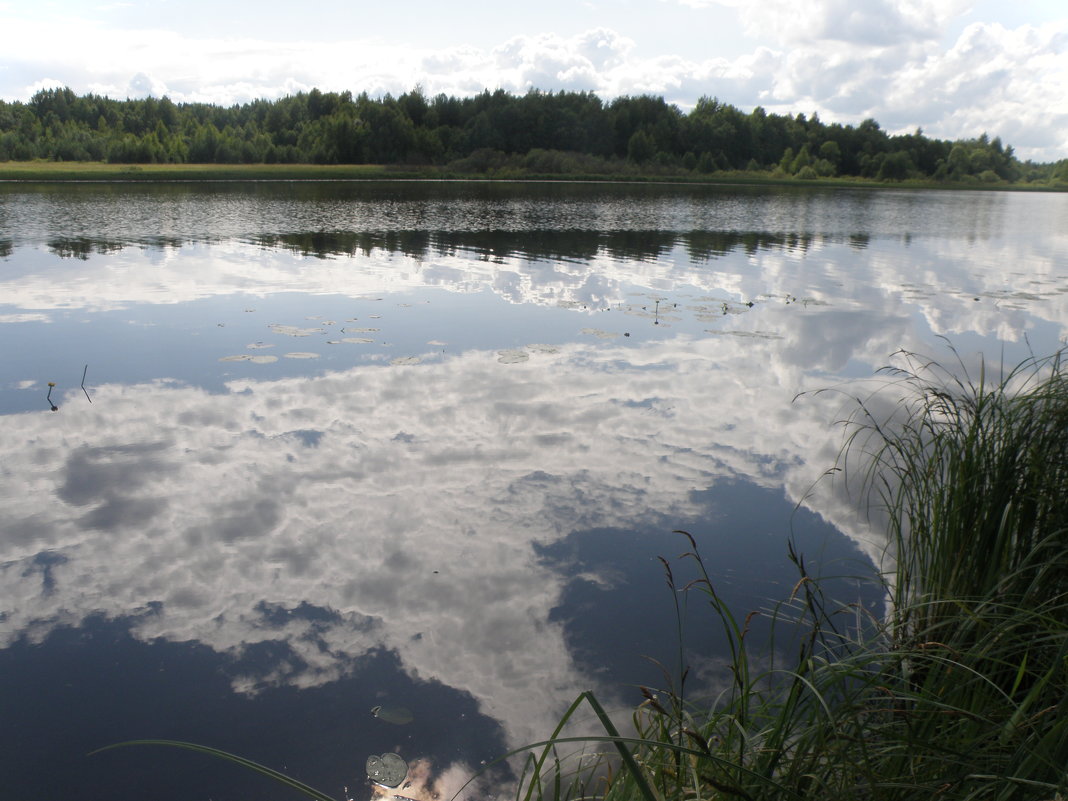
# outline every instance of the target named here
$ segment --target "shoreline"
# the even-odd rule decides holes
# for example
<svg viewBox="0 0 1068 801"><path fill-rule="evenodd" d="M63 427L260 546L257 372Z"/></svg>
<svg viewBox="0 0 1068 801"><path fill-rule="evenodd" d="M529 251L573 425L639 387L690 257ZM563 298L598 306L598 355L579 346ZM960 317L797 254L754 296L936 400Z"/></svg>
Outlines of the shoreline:
<svg viewBox="0 0 1068 801"><path fill-rule="evenodd" d="M758 186L887 189L925 189L959 191L1066 192L1068 186L1031 183L948 183L919 180L887 182L855 177L801 179L770 174L733 171L699 175L667 172L649 172L586 174L562 173L526 173L515 170L502 170L486 173L463 173L440 167L414 167L386 165L250 164L113 164L98 162L0 162L0 184L41 183L267 183L298 182L481 182L604 183L646 185L664 184L682 186Z"/></svg>

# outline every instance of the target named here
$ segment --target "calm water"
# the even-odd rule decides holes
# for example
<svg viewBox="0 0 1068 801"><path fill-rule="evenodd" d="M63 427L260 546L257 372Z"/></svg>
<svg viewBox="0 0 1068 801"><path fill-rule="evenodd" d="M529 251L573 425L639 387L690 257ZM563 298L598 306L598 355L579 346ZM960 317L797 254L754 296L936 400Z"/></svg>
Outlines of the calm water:
<svg viewBox="0 0 1068 801"><path fill-rule="evenodd" d="M125 738L171 738L213 745L276 767L337 796L370 797L363 766L369 754L399 753L412 767L411 797L456 789L478 766L514 746L545 737L578 691L592 688L624 721L641 685L663 686L680 664L674 605L659 556L684 580L692 575L677 528L692 531L719 589L743 613L786 596L797 578L784 556L791 535L813 569L826 575L869 575L881 542L831 489L809 493L840 447L844 395L797 393L866 381L900 348L945 355L944 336L969 365L1055 351L1068 325L1068 195L410 183L10 186L0 188L0 645L0 785L10 798L213 799L297 797L235 767L192 753L144 747L86 755ZM727 679L716 625L694 597L685 613L682 652L690 693L712 692ZM829 585L838 596L878 607L877 594L846 577ZM490 774L483 795L507 786L507 774Z"/></svg>

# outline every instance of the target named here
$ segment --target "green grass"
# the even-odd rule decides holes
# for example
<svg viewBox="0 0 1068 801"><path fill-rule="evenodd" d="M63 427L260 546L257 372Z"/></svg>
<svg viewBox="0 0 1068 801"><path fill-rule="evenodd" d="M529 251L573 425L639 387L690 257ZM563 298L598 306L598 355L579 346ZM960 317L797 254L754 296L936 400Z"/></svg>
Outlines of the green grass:
<svg viewBox="0 0 1068 801"><path fill-rule="evenodd" d="M275 180L353 180L385 178L419 177L430 174L430 170L374 165L257 164L115 164L100 162L9 161L0 163L0 181L252 181Z"/></svg>
<svg viewBox="0 0 1068 801"><path fill-rule="evenodd" d="M600 171L595 167L557 172L511 164L484 170L465 168L463 164L440 166L392 165L252 164L116 164L101 162L71 162L35 160L0 162L0 182L60 182L83 181L132 182L177 181L240 181L341 180L511 180L702 184L749 185L840 188L848 187L1024 191L1065 191L1068 185L1013 183L945 183L923 180L884 182L851 176L825 177L808 180L770 172L734 170L703 174L676 168L652 165L641 167L624 163Z"/></svg>
<svg viewBox="0 0 1068 801"><path fill-rule="evenodd" d="M892 561L885 579L890 602L888 615L873 619L858 608L826 599L798 553L790 552L800 577L792 595L770 612L786 645L765 644L754 650L744 621L722 603L695 547L685 555L698 566L700 579L674 592L696 594L709 604L711 622L724 626L732 645L729 688L716 699L695 703L685 700L681 686L645 691L646 701L634 712L635 739L626 745L643 781L629 768L613 773L606 753L600 785L574 768L570 782L540 780L542 785L576 789L615 801L677 799L1052 799L1068 791L1068 378L1059 357L1028 361L992 384L982 370L974 380L905 353L905 367L892 370L890 390L903 398L889 416L876 417L874 399L858 400L840 465L858 474L865 493L858 500L888 514Z"/></svg>

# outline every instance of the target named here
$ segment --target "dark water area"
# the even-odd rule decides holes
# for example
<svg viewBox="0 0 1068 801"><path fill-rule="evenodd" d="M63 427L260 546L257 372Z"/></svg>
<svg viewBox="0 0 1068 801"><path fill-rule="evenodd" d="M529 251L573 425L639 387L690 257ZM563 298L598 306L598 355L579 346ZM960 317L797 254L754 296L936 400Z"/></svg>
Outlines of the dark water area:
<svg viewBox="0 0 1068 801"><path fill-rule="evenodd" d="M698 594L672 596L662 558L680 587L697 575L682 529L693 535L717 591L743 616L787 598L799 577L786 552L791 540L832 596L878 614L883 597L871 580L883 548L881 533L825 473L835 462L852 396L866 396L898 349L927 353L972 371L1055 351L1064 340L1068 307L1068 196L1053 194L431 182L268 182L256 184L0 185L0 732L3 797L34 799L75 792L108 799L297 798L293 791L203 754L145 746L88 753L124 739L177 739L225 749L286 772L338 798L370 799L366 758L396 752L410 765L411 798L450 797L473 773L509 749L546 737L576 694L591 688L622 724L642 697L638 686L666 687L687 667L690 698L712 697L729 679L721 629ZM514 776L499 766L468 789L475 798L505 795ZM767 634L766 614L752 619L754 640Z"/></svg>

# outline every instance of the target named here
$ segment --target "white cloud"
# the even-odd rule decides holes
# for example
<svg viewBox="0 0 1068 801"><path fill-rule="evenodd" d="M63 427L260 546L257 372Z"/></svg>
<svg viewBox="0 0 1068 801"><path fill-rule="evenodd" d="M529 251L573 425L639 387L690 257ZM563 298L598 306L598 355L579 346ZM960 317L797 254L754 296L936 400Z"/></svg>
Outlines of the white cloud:
<svg viewBox="0 0 1068 801"><path fill-rule="evenodd" d="M6 32L6 70L0 73L0 96L26 99L40 87L59 85L116 96L168 93L175 100L229 104L310 89L398 94L420 84L428 94L470 95L488 88L524 92L528 89L594 91L606 98L649 91L688 108L702 95L714 95L745 110L760 104L772 111L818 113L826 120L856 123L870 115L892 132L922 128L931 135L950 138L974 136L985 130L1016 146L1022 156L1051 161L1068 154L1064 85L1068 85L1068 30L1063 19L1006 27L994 21L975 21L954 40L948 38L970 8L966 0L877 0L861 4L845 0L770 0L758 4L721 0L702 4L734 8L739 30L756 43L751 52L725 58L702 46L700 24L678 34L678 51L656 53L642 48L643 29L595 27L569 34L546 32L513 35L494 47L455 40L439 46L396 44L377 38L271 40L249 36L200 37L159 27L119 30L100 18L40 19L7 13L0 21Z"/></svg>

